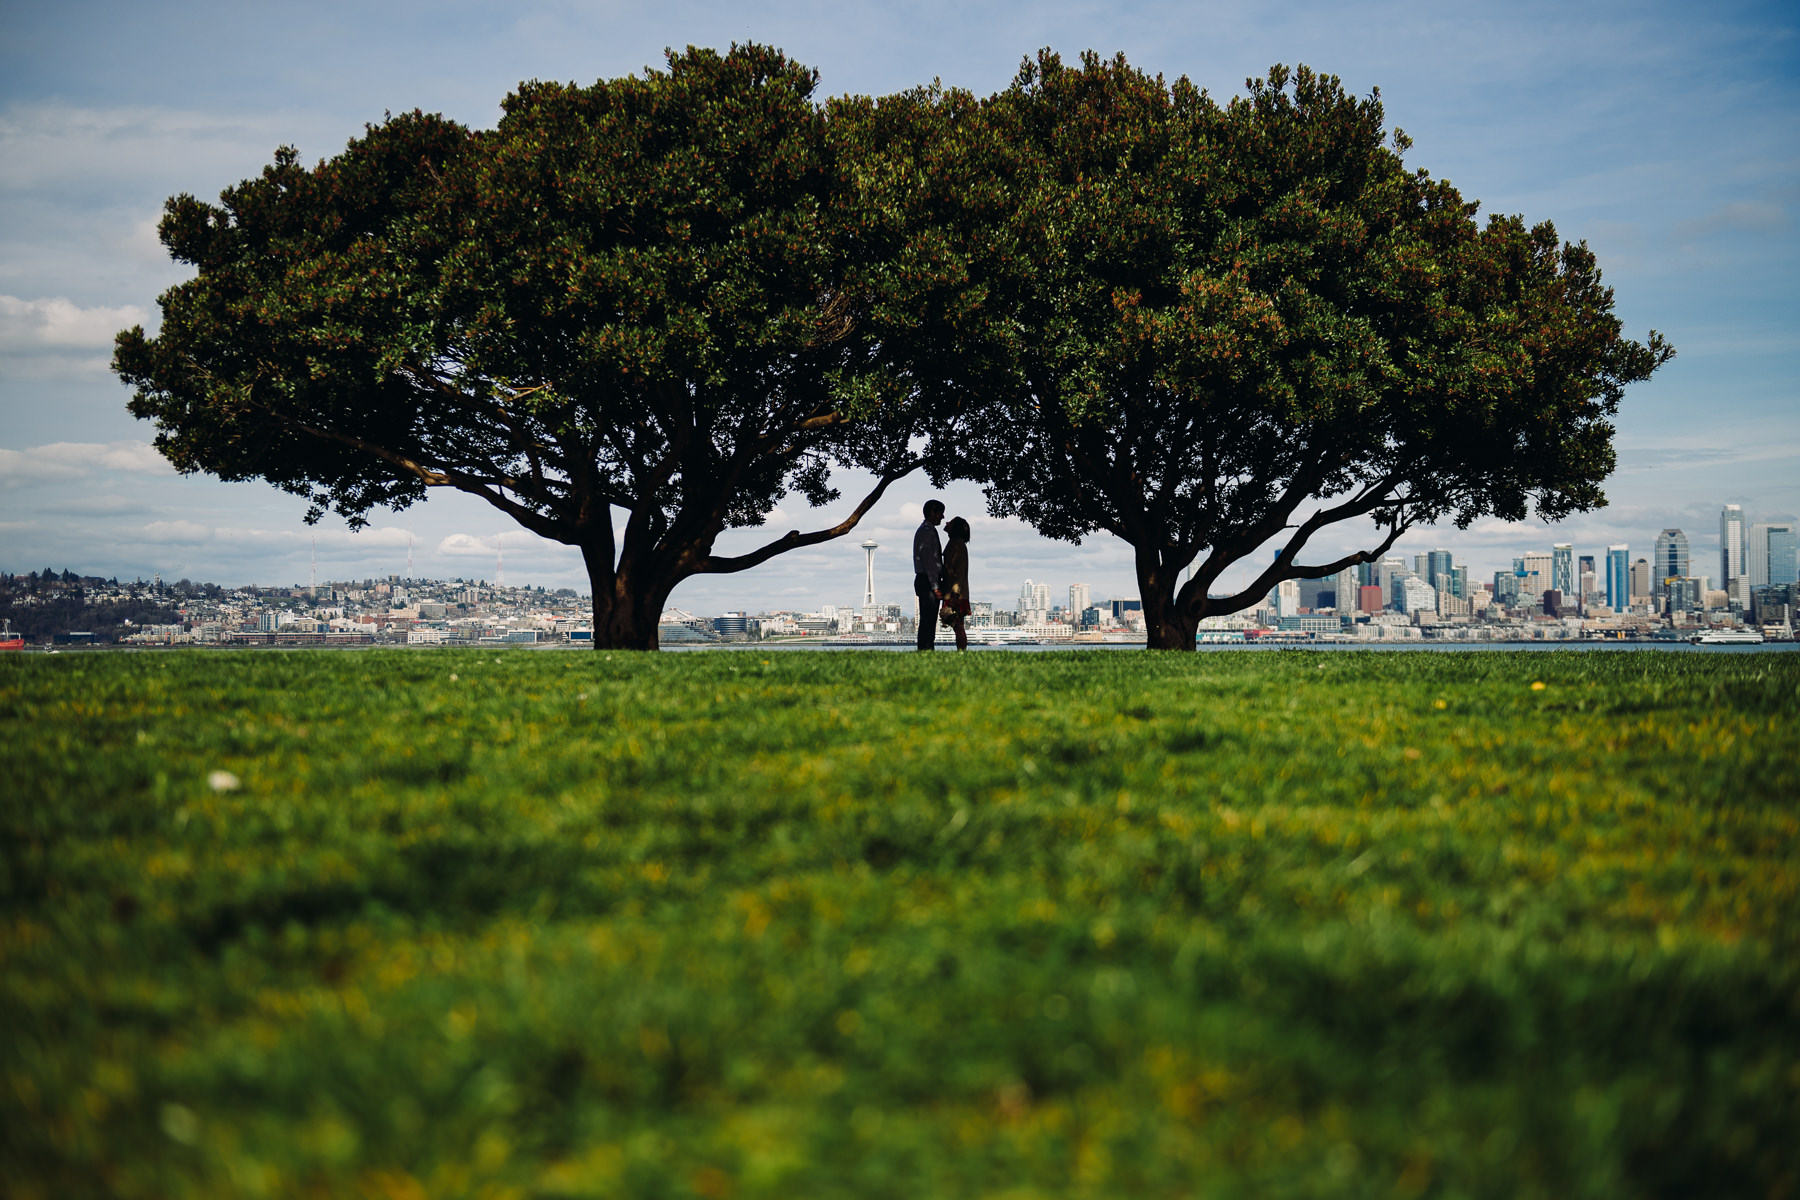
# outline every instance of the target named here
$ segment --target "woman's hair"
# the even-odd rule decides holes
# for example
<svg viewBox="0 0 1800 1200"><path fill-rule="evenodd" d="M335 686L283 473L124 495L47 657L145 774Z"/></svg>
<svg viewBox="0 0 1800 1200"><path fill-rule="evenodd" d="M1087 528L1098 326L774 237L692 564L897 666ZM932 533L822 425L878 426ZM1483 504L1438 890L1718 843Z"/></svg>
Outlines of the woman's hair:
<svg viewBox="0 0 1800 1200"><path fill-rule="evenodd" d="M971 531L968 522L963 518L959 516L950 520L946 526L946 531L951 540L966 542L970 540Z"/></svg>

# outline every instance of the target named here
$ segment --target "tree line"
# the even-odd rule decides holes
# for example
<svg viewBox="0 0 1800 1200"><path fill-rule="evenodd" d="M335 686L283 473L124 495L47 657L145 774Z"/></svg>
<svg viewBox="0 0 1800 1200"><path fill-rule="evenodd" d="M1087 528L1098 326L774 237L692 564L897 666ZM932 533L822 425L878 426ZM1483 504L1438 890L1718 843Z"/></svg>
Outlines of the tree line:
<svg viewBox="0 0 1800 1200"><path fill-rule="evenodd" d="M374 507L404 508L438 486L479 496L536 534L580 549L592 587L597 648L655 648L657 620L673 588L697 574L739 571L849 532L897 479L976 480L993 511L1070 542L1105 530L1133 547L1151 647L1192 649L1199 620L1255 604L1274 584L1373 560L1419 523L1563 516L1602 505L1621 393L1674 355L1660 335L1626 339L1591 251L1513 215L1476 220L1477 205L1404 160L1409 140L1386 127L1378 93L1356 98L1334 76L1276 67L1228 101L1089 52L1072 64L1045 50L995 96L935 85L882 97L817 97L817 74L766 46L670 52L665 69L584 86L531 82L509 96L492 131L414 111L369 127L338 156L305 167L293 147L211 205L184 193L167 202L160 237L197 275L163 294L160 333L120 333L113 364L173 465L230 480L262 479L358 526ZM758 526L785 495L831 503L834 466L861 468L875 481L844 520L730 556L714 552L723 531ZM1372 531L1353 555L1313 554L1315 535L1348 520ZM1255 553L1260 564L1242 590L1213 595L1227 569Z"/></svg>

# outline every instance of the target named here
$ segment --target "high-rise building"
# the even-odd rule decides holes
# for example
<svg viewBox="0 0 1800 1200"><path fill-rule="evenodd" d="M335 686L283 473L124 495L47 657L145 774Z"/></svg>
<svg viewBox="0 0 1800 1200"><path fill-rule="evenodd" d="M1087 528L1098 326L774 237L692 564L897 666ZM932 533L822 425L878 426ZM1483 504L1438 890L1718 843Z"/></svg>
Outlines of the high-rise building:
<svg viewBox="0 0 1800 1200"><path fill-rule="evenodd" d="M1795 582L1795 525L1787 522L1757 523L1750 527L1746 555L1747 571L1752 589Z"/></svg>
<svg viewBox="0 0 1800 1200"><path fill-rule="evenodd" d="M1629 596L1634 599L1642 597L1649 600L1655 593L1652 584L1652 573L1650 561L1645 558L1638 558L1631 568Z"/></svg>
<svg viewBox="0 0 1800 1200"><path fill-rule="evenodd" d="M1457 598L1465 601L1470 600L1468 580L1468 568L1466 564L1457 564L1451 568L1451 581L1450 590Z"/></svg>
<svg viewBox="0 0 1800 1200"><path fill-rule="evenodd" d="M1605 587L1607 603L1615 612L1625 612L1629 607L1632 591L1630 574L1628 545L1616 544L1607 548L1606 555Z"/></svg>
<svg viewBox="0 0 1800 1200"><path fill-rule="evenodd" d="M1800 584L1800 542L1793 524L1771 524L1766 537L1766 550L1768 561L1768 586Z"/></svg>
<svg viewBox="0 0 1800 1200"><path fill-rule="evenodd" d="M1091 606L1091 590L1089 585L1084 583L1070 584L1068 611L1078 622L1082 613Z"/></svg>
<svg viewBox="0 0 1800 1200"><path fill-rule="evenodd" d="M1405 575L1398 580L1395 599L1397 608L1404 613L1435 612L1437 607L1437 591L1425 580L1415 575Z"/></svg>
<svg viewBox="0 0 1800 1200"><path fill-rule="evenodd" d="M1297 616L1300 605L1300 588L1298 580L1289 579L1280 581L1270 595L1278 617Z"/></svg>
<svg viewBox="0 0 1800 1200"><path fill-rule="evenodd" d="M1514 573L1518 580L1517 593L1521 600L1535 607L1541 602L1542 593L1551 587L1553 555L1543 552L1530 552L1514 559Z"/></svg>
<svg viewBox="0 0 1800 1200"><path fill-rule="evenodd" d="M1451 552L1438 548L1426 554L1426 570L1424 574L1426 581L1438 590L1449 590L1450 576L1453 566Z"/></svg>
<svg viewBox="0 0 1800 1200"><path fill-rule="evenodd" d="M1350 614L1358 609L1358 594L1360 585L1358 581L1359 570L1356 565L1339 572L1334 580L1334 607L1338 614Z"/></svg>
<svg viewBox="0 0 1800 1200"><path fill-rule="evenodd" d="M1430 567L1430 555L1425 553L1413 555L1411 572L1422 579L1428 578L1428 574Z"/></svg>
<svg viewBox="0 0 1800 1200"><path fill-rule="evenodd" d="M1385 605L1392 605L1393 582L1396 577L1409 573L1404 560L1397 556L1386 556L1375 564L1375 577L1373 582L1381 588Z"/></svg>
<svg viewBox="0 0 1800 1200"><path fill-rule="evenodd" d="M1037 582L1027 579L1022 586L1019 599L1019 608L1021 620L1025 620L1025 614L1032 614L1031 621L1041 621L1046 619L1050 606L1050 586L1046 583Z"/></svg>
<svg viewBox="0 0 1800 1200"><path fill-rule="evenodd" d="M1686 578L1689 574L1689 549L1688 540L1684 532L1677 528L1666 528L1656 538L1651 570L1653 583L1659 591L1664 582L1671 578Z"/></svg>
<svg viewBox="0 0 1800 1200"><path fill-rule="evenodd" d="M1559 592L1562 597L1567 598L1576 594L1576 581L1574 573L1574 556L1572 544L1565 543L1553 545L1549 587Z"/></svg>
<svg viewBox="0 0 1800 1200"><path fill-rule="evenodd" d="M1720 583L1727 594L1730 607L1741 609L1749 607L1749 578L1745 559L1746 533L1741 505L1727 504L1722 507L1720 518Z"/></svg>

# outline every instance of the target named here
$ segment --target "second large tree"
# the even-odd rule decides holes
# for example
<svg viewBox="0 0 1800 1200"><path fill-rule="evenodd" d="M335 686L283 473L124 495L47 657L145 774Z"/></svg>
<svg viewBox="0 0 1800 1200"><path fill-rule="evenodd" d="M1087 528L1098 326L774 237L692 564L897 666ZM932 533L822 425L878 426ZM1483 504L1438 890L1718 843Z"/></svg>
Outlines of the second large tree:
<svg viewBox="0 0 1800 1200"><path fill-rule="evenodd" d="M1414 525L1447 519L1463 525L1480 515L1559 517L1605 503L1599 485L1613 467L1611 419L1625 384L1644 378L1672 353L1652 332L1647 345L1624 339L1590 252L1558 241L1554 228L1498 218L1481 227L1453 187L1403 167L1404 135L1385 139L1379 101L1347 96L1334 78L1278 69L1223 107L1182 79L1174 85L1091 55L1072 67L1046 52L981 114L996 156L975 166L970 194L1000 186L1014 198L1010 213L973 252L992 308L1009 313L992 372L978 382L987 401L968 447L965 471L984 483L996 514L1021 516L1047 536L1073 540L1104 529L1132 546L1151 646L1192 650L1199 620L1255 605L1281 579L1321 576L1378 556ZM1343 521L1362 526L1365 545L1309 557L1317 535ZM1245 586L1215 593L1228 568L1255 555Z"/></svg>

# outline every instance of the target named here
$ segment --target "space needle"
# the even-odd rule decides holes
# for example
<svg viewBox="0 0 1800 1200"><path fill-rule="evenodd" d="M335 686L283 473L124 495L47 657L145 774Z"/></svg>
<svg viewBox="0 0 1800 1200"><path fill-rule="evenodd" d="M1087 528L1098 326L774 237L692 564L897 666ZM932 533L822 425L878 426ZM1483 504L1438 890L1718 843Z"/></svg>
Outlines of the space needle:
<svg viewBox="0 0 1800 1200"><path fill-rule="evenodd" d="M879 544L871 538L860 544L866 555L865 587L863 598L863 606L865 613L875 604L873 564L873 555Z"/></svg>

